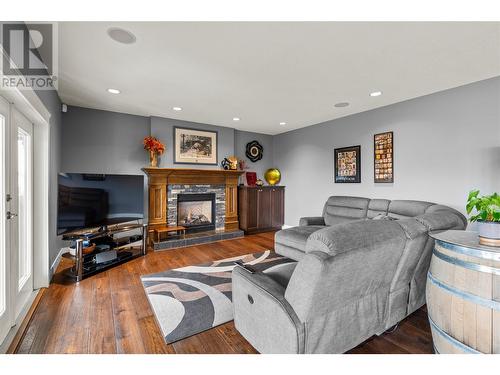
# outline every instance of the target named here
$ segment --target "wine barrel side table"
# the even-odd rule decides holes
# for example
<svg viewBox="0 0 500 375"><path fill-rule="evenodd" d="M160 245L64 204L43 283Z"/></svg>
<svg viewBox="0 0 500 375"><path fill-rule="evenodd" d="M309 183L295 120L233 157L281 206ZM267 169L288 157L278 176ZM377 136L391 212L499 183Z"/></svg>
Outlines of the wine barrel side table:
<svg viewBox="0 0 500 375"><path fill-rule="evenodd" d="M479 244L477 232L451 230L431 235L436 240L427 279L426 290L427 309L433 338L435 353L500 353L500 248L485 246Z"/></svg>

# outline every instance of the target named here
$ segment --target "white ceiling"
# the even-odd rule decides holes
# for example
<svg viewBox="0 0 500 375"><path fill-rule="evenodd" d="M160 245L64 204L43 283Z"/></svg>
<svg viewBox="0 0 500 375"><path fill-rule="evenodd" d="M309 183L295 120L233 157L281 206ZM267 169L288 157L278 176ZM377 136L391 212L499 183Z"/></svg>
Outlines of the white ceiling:
<svg viewBox="0 0 500 375"><path fill-rule="evenodd" d="M500 75L500 23L373 23L309 22L286 23L152 22L119 23L105 22L65 22L59 24L59 94L64 103L73 105L148 116L158 116L211 124L270 134L280 133ZM106 32L110 26L125 28L135 34L137 42L130 45L120 44L109 38ZM108 94L107 87L122 90L120 95ZM370 98L369 93L377 90L384 91L382 96ZM334 103L349 102L349 107L335 108ZM173 106L183 107L181 112L172 111ZM242 118L234 123L233 117Z"/></svg>

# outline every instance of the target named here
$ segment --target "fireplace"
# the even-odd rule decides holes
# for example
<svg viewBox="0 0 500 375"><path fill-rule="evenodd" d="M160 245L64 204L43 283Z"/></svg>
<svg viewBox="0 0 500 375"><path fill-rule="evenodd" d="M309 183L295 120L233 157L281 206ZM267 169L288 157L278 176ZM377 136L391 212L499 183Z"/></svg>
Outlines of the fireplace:
<svg viewBox="0 0 500 375"><path fill-rule="evenodd" d="M216 217L216 193L195 193L193 194L179 194L177 197L177 225L184 226L187 232L193 232L213 230L215 229Z"/></svg>

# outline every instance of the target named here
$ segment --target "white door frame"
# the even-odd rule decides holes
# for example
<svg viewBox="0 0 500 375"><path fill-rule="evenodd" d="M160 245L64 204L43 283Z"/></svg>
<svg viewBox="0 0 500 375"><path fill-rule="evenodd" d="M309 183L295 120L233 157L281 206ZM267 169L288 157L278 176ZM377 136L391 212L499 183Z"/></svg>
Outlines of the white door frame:
<svg viewBox="0 0 500 375"><path fill-rule="evenodd" d="M50 178L49 174L50 126L50 113L33 90L20 90L16 89L0 90L0 95L10 102L33 123L33 153L34 157L33 164L33 242L34 246L33 261L33 281L34 289L48 287L50 281L49 266L49 184ZM0 80L4 76L0 74Z"/></svg>

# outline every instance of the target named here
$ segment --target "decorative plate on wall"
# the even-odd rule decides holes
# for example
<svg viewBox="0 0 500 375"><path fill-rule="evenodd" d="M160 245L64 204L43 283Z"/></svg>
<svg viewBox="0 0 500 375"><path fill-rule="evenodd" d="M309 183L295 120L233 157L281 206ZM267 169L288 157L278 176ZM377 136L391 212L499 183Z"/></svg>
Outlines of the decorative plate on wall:
<svg viewBox="0 0 500 375"><path fill-rule="evenodd" d="M246 149L246 156L250 161L255 162L256 162L262 159L263 155L263 148L261 144L257 141L255 140L248 143L247 142Z"/></svg>

